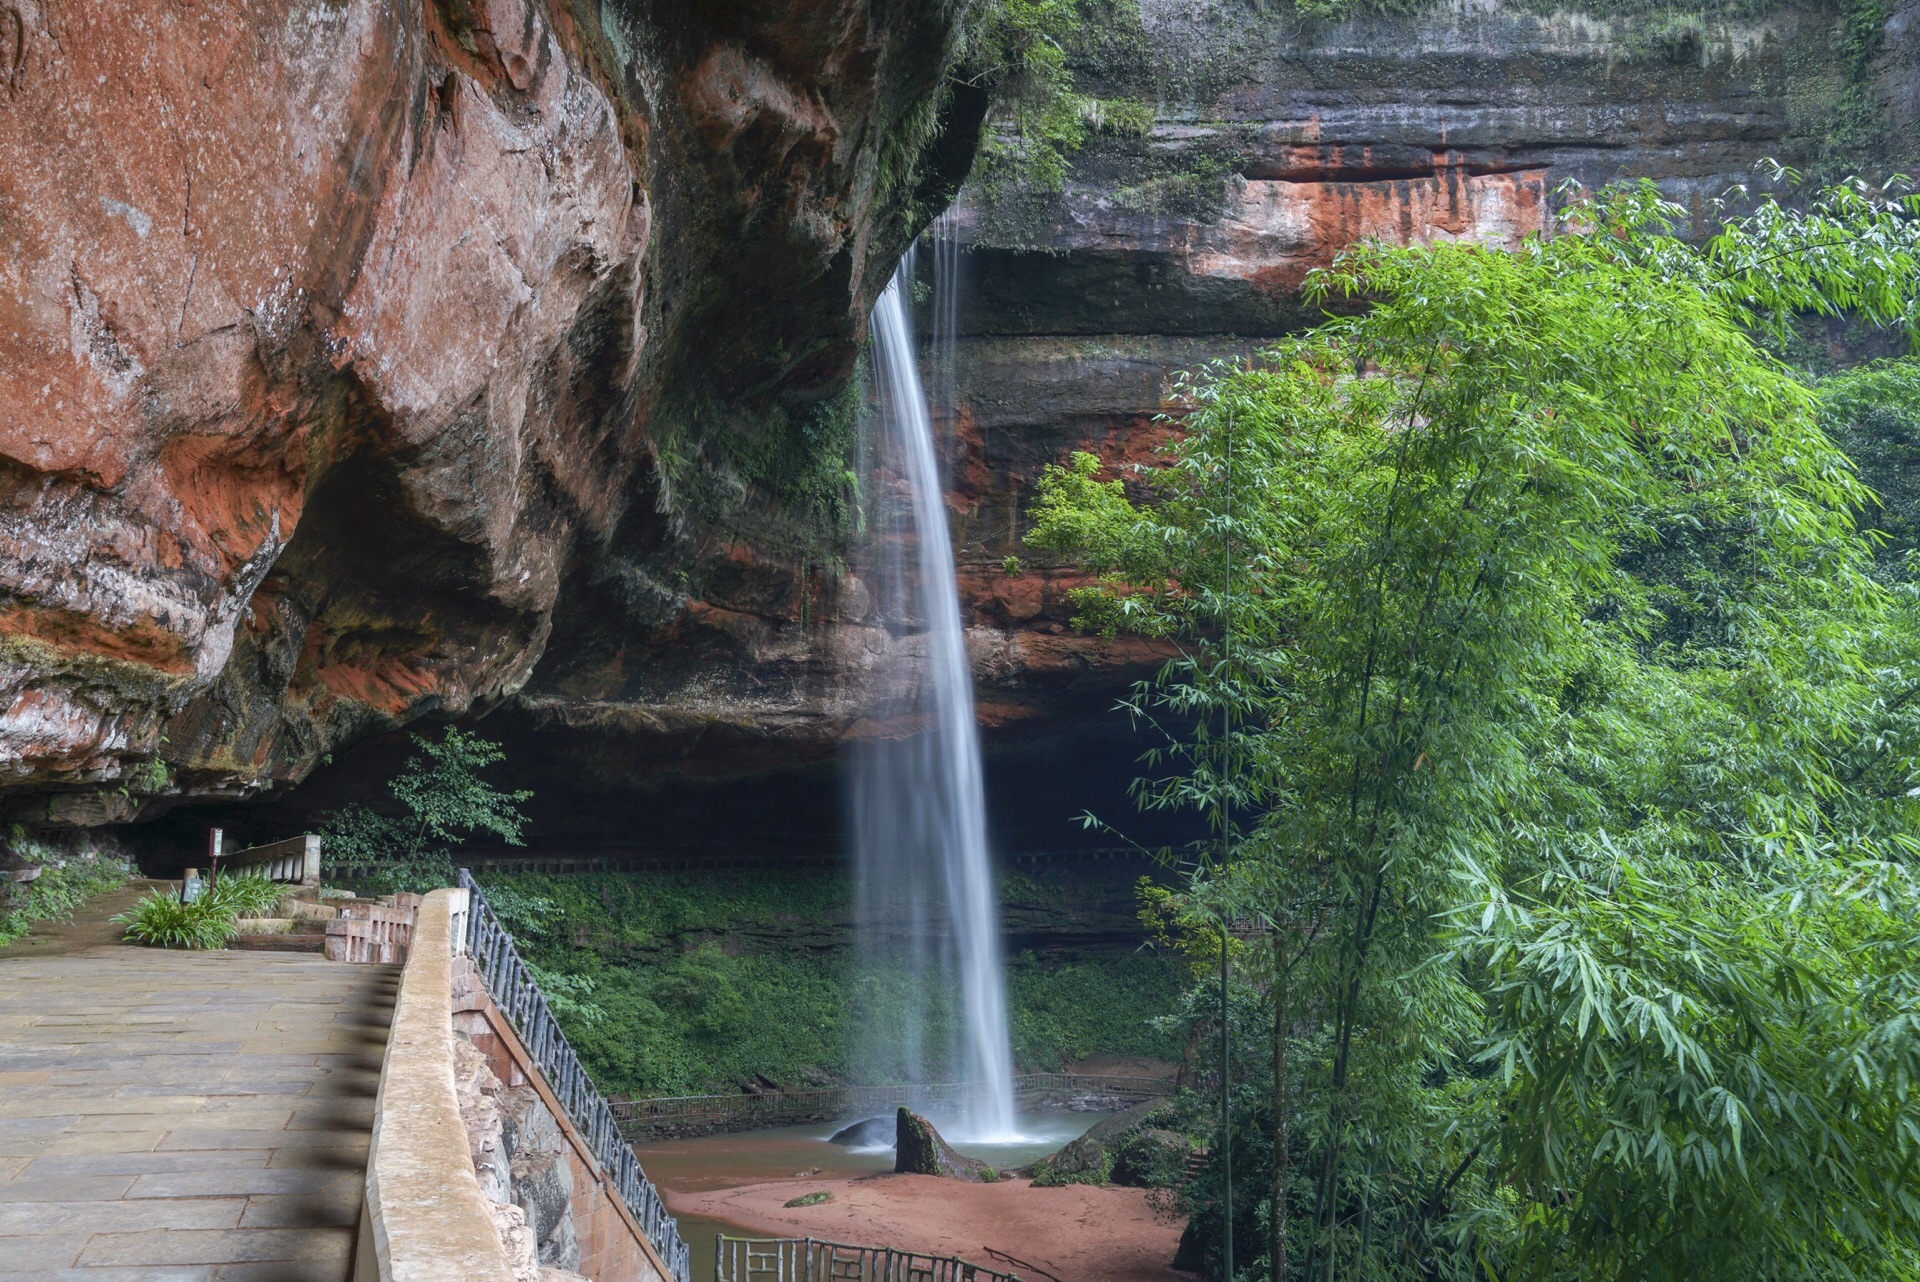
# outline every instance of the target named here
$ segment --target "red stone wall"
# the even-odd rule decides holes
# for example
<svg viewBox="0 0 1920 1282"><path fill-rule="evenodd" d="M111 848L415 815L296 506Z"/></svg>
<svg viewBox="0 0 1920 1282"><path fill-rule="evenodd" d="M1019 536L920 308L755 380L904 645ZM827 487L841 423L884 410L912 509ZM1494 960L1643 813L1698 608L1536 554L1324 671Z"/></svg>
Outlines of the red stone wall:
<svg viewBox="0 0 1920 1282"><path fill-rule="evenodd" d="M477 978L470 957L455 956L453 974L454 1027L486 1055L489 1068L505 1087L532 1084L568 1142L568 1160L573 1179L572 1218L580 1249L580 1273L594 1282L669 1282L670 1274L604 1179L588 1144L579 1136L526 1051Z"/></svg>

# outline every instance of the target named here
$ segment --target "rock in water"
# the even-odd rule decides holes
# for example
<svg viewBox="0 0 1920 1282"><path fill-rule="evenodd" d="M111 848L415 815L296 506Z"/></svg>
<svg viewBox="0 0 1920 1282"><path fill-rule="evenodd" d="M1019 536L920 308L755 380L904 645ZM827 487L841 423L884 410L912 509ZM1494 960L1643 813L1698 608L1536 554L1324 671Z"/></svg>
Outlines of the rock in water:
<svg viewBox="0 0 1920 1282"><path fill-rule="evenodd" d="M930 1122L903 1106L898 1110L896 1130L896 1173L925 1174L959 1179L968 1182L990 1182L985 1163L958 1153L940 1135Z"/></svg>
<svg viewBox="0 0 1920 1282"><path fill-rule="evenodd" d="M891 1146L895 1141L896 1125L895 1120L885 1117L876 1117L854 1123L831 1135L829 1142L838 1145L854 1147L878 1147Z"/></svg>

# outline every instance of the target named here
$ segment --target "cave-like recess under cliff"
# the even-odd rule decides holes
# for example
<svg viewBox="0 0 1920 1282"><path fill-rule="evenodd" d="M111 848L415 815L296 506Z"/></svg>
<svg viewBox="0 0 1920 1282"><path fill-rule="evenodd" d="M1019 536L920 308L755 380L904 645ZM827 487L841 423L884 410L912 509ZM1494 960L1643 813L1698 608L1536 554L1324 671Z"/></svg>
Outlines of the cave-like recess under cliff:
<svg viewBox="0 0 1920 1282"><path fill-rule="evenodd" d="M1920 134L1920 10L1912 0L1592 13L1493 0L1331 20L1244 0L1105 3L1070 60L1100 119L1057 192L974 166L983 94L943 92L964 4L778 0L345 0L265 7L216 0L185 11L156 1L90 8L0 5L0 136L0 779L6 821L83 827L142 819L163 846L212 819L275 833L364 790L405 752L401 729L423 718L477 718L535 790L535 832L553 849L669 851L718 842L772 857L830 857L837 847L833 756L873 702L880 657L916 639L888 633L844 559L844 471L865 313L906 245L941 208L960 245L962 291L948 490L1002 846L1041 851L1096 841L1068 823L1082 809L1118 812L1137 742L1109 710L1115 695L1166 657L1150 644L1076 636L1067 625L1070 572L1039 562L1008 573L1039 467L1081 447L1116 463L1145 459L1165 432L1171 374L1300 325L1299 279L1355 237L1511 239L1546 226L1562 183L1648 176L1695 209L1769 159L1831 173L1913 167Z"/></svg>

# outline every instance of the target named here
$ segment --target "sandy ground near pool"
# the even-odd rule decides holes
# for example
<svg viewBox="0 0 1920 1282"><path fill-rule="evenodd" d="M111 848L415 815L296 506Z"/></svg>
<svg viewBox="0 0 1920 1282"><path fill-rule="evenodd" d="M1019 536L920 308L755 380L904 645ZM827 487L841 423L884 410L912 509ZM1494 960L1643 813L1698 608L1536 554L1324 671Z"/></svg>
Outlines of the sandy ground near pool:
<svg viewBox="0 0 1920 1282"><path fill-rule="evenodd" d="M665 1194L672 1211L727 1221L753 1233L779 1237L813 1237L861 1245L894 1246L935 1255L956 1255L983 1266L1020 1273L1031 1282L1042 1282L1049 1275L1061 1282L1191 1282L1192 1276L1168 1268L1180 1235L1179 1225L1154 1215L1142 1189L1081 1187L1035 1188L1024 1179L977 1185L929 1176L889 1174L848 1180L784 1180L700 1193ZM786 1201L820 1190L833 1192L832 1203L787 1209ZM1007 1255L1039 1270L1008 1263Z"/></svg>

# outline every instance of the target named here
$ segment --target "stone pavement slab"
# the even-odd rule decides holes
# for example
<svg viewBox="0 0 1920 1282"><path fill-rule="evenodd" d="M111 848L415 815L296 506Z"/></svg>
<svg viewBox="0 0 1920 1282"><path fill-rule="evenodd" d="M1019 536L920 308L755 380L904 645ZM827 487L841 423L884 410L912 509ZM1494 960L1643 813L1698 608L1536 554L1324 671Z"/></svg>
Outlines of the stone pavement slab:
<svg viewBox="0 0 1920 1282"><path fill-rule="evenodd" d="M230 952L182 953L86 942L78 933L68 946L7 951L0 959L0 1282L345 1282L350 1266L380 1062L398 978L397 968L329 962L310 954Z"/></svg>

